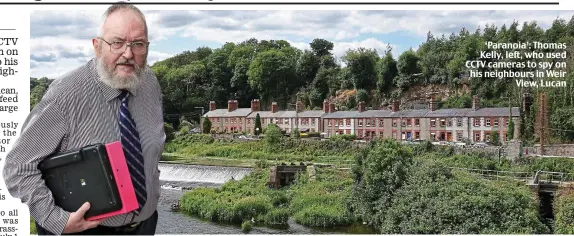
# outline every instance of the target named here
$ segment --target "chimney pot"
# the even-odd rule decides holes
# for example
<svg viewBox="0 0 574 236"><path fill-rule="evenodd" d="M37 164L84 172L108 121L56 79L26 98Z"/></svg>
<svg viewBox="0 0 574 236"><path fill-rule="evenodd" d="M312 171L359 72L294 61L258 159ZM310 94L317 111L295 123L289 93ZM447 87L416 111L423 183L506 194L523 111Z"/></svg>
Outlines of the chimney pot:
<svg viewBox="0 0 574 236"><path fill-rule="evenodd" d="M323 103L323 111L326 113L330 113L330 107L329 103L327 99L325 99Z"/></svg>
<svg viewBox="0 0 574 236"><path fill-rule="evenodd" d="M215 101L210 101L210 111L216 110L216 105Z"/></svg>
<svg viewBox="0 0 574 236"><path fill-rule="evenodd" d="M399 101L396 100L392 102L392 112L398 112L399 110Z"/></svg>
<svg viewBox="0 0 574 236"><path fill-rule="evenodd" d="M429 108L431 111L435 111L437 108L437 103L435 99L434 98L430 98L429 104Z"/></svg>
<svg viewBox="0 0 574 236"><path fill-rule="evenodd" d="M472 109L474 110L478 110L480 108L479 99L477 95L474 95L473 98Z"/></svg>
<svg viewBox="0 0 574 236"><path fill-rule="evenodd" d="M359 101L358 107L358 111L360 112L364 112L365 110L365 103L366 102L362 101L360 103Z"/></svg>
<svg viewBox="0 0 574 236"><path fill-rule="evenodd" d="M277 102L272 102L272 108L271 106L272 110L272 113L276 113L278 110L278 106Z"/></svg>

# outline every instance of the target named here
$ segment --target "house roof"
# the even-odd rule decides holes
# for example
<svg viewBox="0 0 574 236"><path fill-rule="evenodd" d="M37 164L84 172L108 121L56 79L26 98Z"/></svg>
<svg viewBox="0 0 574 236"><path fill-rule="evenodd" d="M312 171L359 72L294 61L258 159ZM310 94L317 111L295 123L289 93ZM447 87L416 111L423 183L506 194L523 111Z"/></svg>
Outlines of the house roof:
<svg viewBox="0 0 574 236"><path fill-rule="evenodd" d="M316 117L318 118L323 116L327 114L322 110L305 110L307 111L303 111L297 114L300 117Z"/></svg>
<svg viewBox="0 0 574 236"><path fill-rule="evenodd" d="M360 112L356 111L334 111L336 112L328 113L328 114L323 117L325 118L354 118L358 116Z"/></svg>
<svg viewBox="0 0 574 236"><path fill-rule="evenodd" d="M506 117L510 115L510 109L507 107L498 107L494 108L481 108L475 111L469 111L466 115L466 116L471 117L476 117L501 116L506 116ZM520 116L520 109L517 107L513 107L512 110L512 117L516 117Z"/></svg>
<svg viewBox="0 0 574 236"><path fill-rule="evenodd" d="M216 109L212 111L210 111L203 115L203 117L245 117L251 113L251 108L239 108L230 112L226 109Z"/></svg>
<svg viewBox="0 0 574 236"><path fill-rule="evenodd" d="M256 111L258 112L253 112L246 118L255 118L258 113L260 116L260 118L293 118L296 116L296 112L294 111L278 111L274 113L270 111Z"/></svg>

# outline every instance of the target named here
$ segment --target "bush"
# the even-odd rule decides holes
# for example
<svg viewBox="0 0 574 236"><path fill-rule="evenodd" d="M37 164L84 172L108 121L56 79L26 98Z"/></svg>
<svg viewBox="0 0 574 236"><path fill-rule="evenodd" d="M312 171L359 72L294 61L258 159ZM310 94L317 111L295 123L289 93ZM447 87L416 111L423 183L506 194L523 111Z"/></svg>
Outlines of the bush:
<svg viewBox="0 0 574 236"><path fill-rule="evenodd" d="M553 209L555 217L554 226L554 233L559 234L574 234L574 188L565 188L558 191L554 200Z"/></svg>
<svg viewBox="0 0 574 236"><path fill-rule="evenodd" d="M244 221L241 226L242 232L247 233L251 231L252 230L252 226L251 221Z"/></svg>

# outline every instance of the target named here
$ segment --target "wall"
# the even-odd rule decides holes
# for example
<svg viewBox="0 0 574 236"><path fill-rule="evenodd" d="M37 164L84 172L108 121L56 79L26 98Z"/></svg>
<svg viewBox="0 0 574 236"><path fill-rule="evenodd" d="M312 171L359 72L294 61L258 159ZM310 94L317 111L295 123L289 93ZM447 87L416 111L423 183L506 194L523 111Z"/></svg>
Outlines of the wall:
<svg viewBox="0 0 574 236"><path fill-rule="evenodd" d="M557 144L555 145L547 145L544 147L545 153L545 155L550 156L563 156L574 157L574 144ZM540 154L540 145L536 143L533 148L529 148L529 151L533 151L533 153L528 153L531 154Z"/></svg>

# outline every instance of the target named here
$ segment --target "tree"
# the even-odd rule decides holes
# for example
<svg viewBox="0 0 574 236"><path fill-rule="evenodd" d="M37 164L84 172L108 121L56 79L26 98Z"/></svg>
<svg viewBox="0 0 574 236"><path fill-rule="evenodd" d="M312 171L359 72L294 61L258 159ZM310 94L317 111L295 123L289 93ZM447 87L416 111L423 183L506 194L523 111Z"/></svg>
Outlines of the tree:
<svg viewBox="0 0 574 236"><path fill-rule="evenodd" d="M310 46L312 50L318 57L322 57L326 55L329 55L331 50L333 50L334 46L335 45L331 42L324 39L317 39L319 38L315 39L310 43Z"/></svg>
<svg viewBox="0 0 574 236"><path fill-rule="evenodd" d="M261 123L261 119L259 114L258 112L255 119L254 132L255 135L259 135L262 131Z"/></svg>
<svg viewBox="0 0 574 236"><path fill-rule="evenodd" d="M275 124L269 124L266 129L265 131L265 135L264 140L266 144L269 151L275 150L276 151L278 147L279 144L283 138L283 135L279 127Z"/></svg>
<svg viewBox="0 0 574 236"><path fill-rule="evenodd" d="M206 134L210 133L211 131L212 124L208 117L207 116L204 118L203 125L203 133Z"/></svg>
<svg viewBox="0 0 574 236"><path fill-rule="evenodd" d="M513 138L515 126L514 122L512 118L513 117L509 117L508 127L507 132L507 138L508 140L512 140Z"/></svg>

